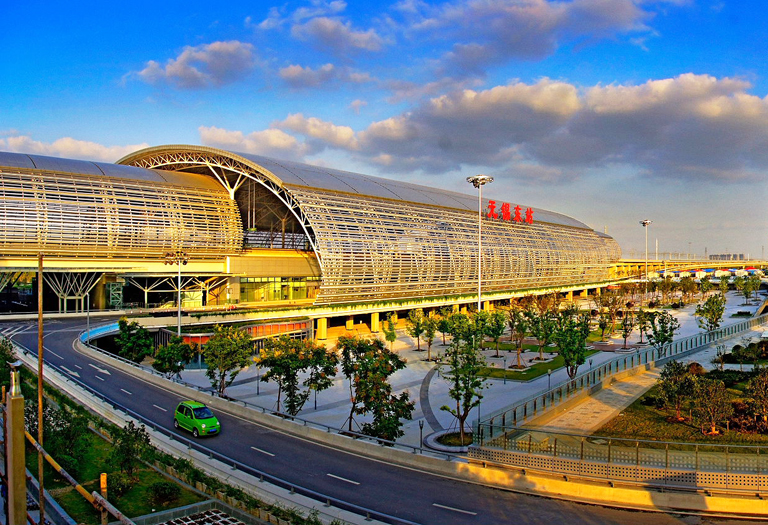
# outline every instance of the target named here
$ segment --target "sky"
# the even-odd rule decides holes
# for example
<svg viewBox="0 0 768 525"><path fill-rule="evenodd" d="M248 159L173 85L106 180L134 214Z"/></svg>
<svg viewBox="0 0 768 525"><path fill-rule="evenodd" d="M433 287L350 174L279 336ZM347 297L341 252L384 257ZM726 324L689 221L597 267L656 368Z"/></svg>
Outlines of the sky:
<svg viewBox="0 0 768 525"><path fill-rule="evenodd" d="M768 97L768 10L758 1L682 0L499 0L356 2L314 0L294 2L70 2L0 0L0 150L113 162L136 149L166 144L198 144L320 165L474 194L465 177L483 173L495 177L483 196L564 213L616 238L625 256L644 257L645 231L638 221L650 218L648 252L695 254L740 253L761 258L768 243Z"/></svg>

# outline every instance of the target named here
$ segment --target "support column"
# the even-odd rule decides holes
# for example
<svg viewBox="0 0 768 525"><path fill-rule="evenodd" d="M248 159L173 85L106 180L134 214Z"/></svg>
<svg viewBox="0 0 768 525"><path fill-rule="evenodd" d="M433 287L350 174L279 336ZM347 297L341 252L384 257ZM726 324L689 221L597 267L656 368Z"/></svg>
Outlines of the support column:
<svg viewBox="0 0 768 525"><path fill-rule="evenodd" d="M345 327L348 331L354 330L354 316L348 316L346 320Z"/></svg>
<svg viewBox="0 0 768 525"><path fill-rule="evenodd" d="M588 298L589 294L588 293L588 289L585 289L580 292L580 296L583 300L584 299Z"/></svg>
<svg viewBox="0 0 768 525"><path fill-rule="evenodd" d="M568 291L566 295L566 300L570 302L574 301L573 300L573 291Z"/></svg>
<svg viewBox="0 0 768 525"><path fill-rule="evenodd" d="M8 511L7 524L12 525L26 525L27 521L26 511L27 507L24 420L24 399L21 393L19 371L14 367L11 376L11 391L7 394L6 405L7 410L6 433L6 452L8 487ZM21 362L17 362L16 366L21 366Z"/></svg>
<svg viewBox="0 0 768 525"><path fill-rule="evenodd" d="M323 341L327 340L327 334L328 318L316 318L316 324L315 339L319 341Z"/></svg>
<svg viewBox="0 0 768 525"><path fill-rule="evenodd" d="M460 307L460 312L463 314L467 314L467 307L468 306L464 305Z"/></svg>
<svg viewBox="0 0 768 525"><path fill-rule="evenodd" d="M452 307L452 312L455 313L459 313L460 309L459 305L457 304L453 304Z"/></svg>
<svg viewBox="0 0 768 525"><path fill-rule="evenodd" d="M595 295L596 297L600 296L602 292L602 288L596 288L595 291Z"/></svg>
<svg viewBox="0 0 768 525"><path fill-rule="evenodd" d="M371 314L370 328L372 334L373 333L379 333L380 331L380 316L379 312L376 312Z"/></svg>
<svg viewBox="0 0 768 525"><path fill-rule="evenodd" d="M493 306L491 302L489 301L485 301L483 304L483 310L490 313L491 312L493 311Z"/></svg>

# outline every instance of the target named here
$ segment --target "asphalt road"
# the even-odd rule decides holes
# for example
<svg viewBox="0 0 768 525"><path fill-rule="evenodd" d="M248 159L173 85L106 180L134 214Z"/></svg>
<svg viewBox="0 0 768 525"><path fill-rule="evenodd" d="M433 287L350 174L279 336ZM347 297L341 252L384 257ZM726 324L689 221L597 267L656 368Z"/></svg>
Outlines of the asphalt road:
<svg viewBox="0 0 768 525"><path fill-rule="evenodd" d="M200 444L227 457L301 487L400 519L421 524L471 524L476 525L509 524L606 524L647 525L722 523L746 523L738 520L723 520L645 512L625 511L519 494L450 479L361 457L281 433L221 411L216 411L223 427L221 435L199 440ZM73 342L84 328L85 320L46 320L44 345L46 364L74 377L119 404L143 416L157 426L173 432L173 412L181 397L74 351ZM33 322L0 323L0 332L36 354L37 342L37 324ZM191 438L189 433L181 431L182 438ZM92 325L99 322L99 318L92 318Z"/></svg>

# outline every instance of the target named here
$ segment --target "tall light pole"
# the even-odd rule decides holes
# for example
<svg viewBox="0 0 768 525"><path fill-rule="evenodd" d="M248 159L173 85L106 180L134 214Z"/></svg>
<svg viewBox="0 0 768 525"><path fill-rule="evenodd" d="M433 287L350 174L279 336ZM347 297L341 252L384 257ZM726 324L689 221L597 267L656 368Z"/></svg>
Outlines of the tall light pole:
<svg viewBox="0 0 768 525"><path fill-rule="evenodd" d="M653 221L645 219L640 221L640 224L644 227L645 233L645 290L644 294L647 299L648 277L648 227Z"/></svg>
<svg viewBox="0 0 768 525"><path fill-rule="evenodd" d="M167 252L165 255L165 264L178 264L178 270L177 292L178 306L177 329L177 336L181 338L181 317L182 313L181 298L181 266L187 264L189 260L189 257L186 252L179 250L175 252Z"/></svg>
<svg viewBox="0 0 768 525"><path fill-rule="evenodd" d="M482 308L481 293L482 276L481 278L482 261L482 186L489 183L493 182L494 178L490 176L481 174L471 177L467 177L467 182L472 183L474 187L478 189L478 267L477 271L478 279L478 312L480 312Z"/></svg>

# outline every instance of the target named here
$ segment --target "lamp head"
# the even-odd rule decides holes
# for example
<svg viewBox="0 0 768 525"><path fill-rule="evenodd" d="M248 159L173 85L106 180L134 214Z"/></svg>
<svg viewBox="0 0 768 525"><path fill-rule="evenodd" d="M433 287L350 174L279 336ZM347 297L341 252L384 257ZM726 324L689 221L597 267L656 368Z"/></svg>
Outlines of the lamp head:
<svg viewBox="0 0 768 525"><path fill-rule="evenodd" d="M651 222L653 221L645 219L647 220L641 220L640 223L643 227L646 227L653 223Z"/></svg>
<svg viewBox="0 0 768 525"><path fill-rule="evenodd" d="M494 181L493 177L486 175L481 174L471 177L467 177L467 182L471 183L476 189L486 184Z"/></svg>

